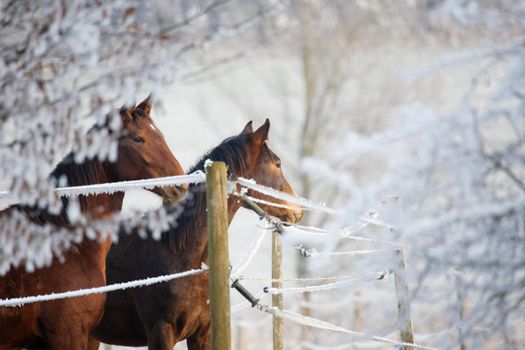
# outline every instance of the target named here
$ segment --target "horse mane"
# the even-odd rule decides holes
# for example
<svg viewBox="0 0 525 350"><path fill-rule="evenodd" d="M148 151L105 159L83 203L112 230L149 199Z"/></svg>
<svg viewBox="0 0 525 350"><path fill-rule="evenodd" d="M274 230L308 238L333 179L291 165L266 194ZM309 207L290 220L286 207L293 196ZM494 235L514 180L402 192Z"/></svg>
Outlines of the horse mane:
<svg viewBox="0 0 525 350"><path fill-rule="evenodd" d="M86 159L81 163L75 163L75 153L72 151L59 163L51 173L49 177L55 184L59 183L62 177L65 177L68 186L76 186L100 183L111 182L107 170L109 162L105 161L100 161L97 159ZM68 198L62 196L62 208L59 214L50 213L46 208L41 208L36 205L15 205L12 207L26 214L34 222L40 224L50 223L62 227L67 227L72 226L67 215L67 209L69 202ZM90 196L80 196L79 201L86 203L94 199Z"/></svg>
<svg viewBox="0 0 525 350"><path fill-rule="evenodd" d="M50 175L50 178L56 180L57 184L61 177L65 177L67 181L67 186L76 186L108 182L112 182L107 171L109 164L107 160L101 161L96 158L92 159L86 159L80 163L75 162L76 153L72 151L57 165Z"/></svg>
<svg viewBox="0 0 525 350"><path fill-rule="evenodd" d="M180 250L184 249L186 243L191 237L193 232L206 225L206 192L204 183L190 185L187 197L182 203L176 204L167 209L177 211L177 206L182 205L182 212L175 223L170 223L170 228L163 235L164 242L172 249ZM192 173L199 170L204 171L206 160L223 162L227 165L228 173L228 177L231 178L247 174L249 170L248 157L244 135L238 135L226 139L217 146L209 151L200 158L195 165L191 167L188 173Z"/></svg>

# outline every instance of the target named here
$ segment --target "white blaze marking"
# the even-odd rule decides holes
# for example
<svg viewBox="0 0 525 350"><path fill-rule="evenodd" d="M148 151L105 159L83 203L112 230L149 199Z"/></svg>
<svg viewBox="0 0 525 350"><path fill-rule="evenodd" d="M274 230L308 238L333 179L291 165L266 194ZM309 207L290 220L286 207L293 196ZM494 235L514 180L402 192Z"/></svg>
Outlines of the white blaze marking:
<svg viewBox="0 0 525 350"><path fill-rule="evenodd" d="M156 130L158 130L154 125L150 123L149 125L151 129Z"/></svg>

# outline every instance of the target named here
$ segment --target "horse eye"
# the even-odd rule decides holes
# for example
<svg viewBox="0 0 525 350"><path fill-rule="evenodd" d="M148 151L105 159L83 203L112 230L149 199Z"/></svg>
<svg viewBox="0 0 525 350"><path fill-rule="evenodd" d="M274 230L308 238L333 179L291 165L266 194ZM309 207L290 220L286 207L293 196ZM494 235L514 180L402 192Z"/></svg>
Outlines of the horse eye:
<svg viewBox="0 0 525 350"><path fill-rule="evenodd" d="M133 141L136 143L144 143L145 141L143 137L137 136L138 137L133 137Z"/></svg>
<svg viewBox="0 0 525 350"><path fill-rule="evenodd" d="M281 168L281 162L279 161L280 162L276 162L276 164L275 164L277 168Z"/></svg>

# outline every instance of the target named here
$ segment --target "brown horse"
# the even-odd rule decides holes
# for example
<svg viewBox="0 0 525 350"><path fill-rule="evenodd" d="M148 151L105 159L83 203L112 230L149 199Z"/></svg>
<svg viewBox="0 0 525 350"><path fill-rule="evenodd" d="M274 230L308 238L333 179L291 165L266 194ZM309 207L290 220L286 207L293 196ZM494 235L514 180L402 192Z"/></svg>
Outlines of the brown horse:
<svg viewBox="0 0 525 350"><path fill-rule="evenodd" d="M150 98L135 107L121 109L120 116L122 121L118 136L118 151L116 161L89 159L80 164L74 163L74 154L70 154L56 167L51 176L55 178L66 177L69 185L73 186L149 178L184 174L182 168L169 149L160 131L155 127L150 115L151 105ZM101 319L106 295L97 294L82 297L30 304L14 308L0 307L0 349L13 349L28 348L33 349L82 350L87 348L89 334ZM56 257L49 266L28 274L23 268L12 269L0 279L0 298L10 298L51 293L105 285L105 262L111 243L109 238L92 240L85 238L82 242L75 244L65 253L62 263ZM121 210L124 193L79 196L79 201L82 213L87 217L95 220L106 218ZM24 215L36 225L51 225L56 228L71 228L72 224L67 215L68 200L63 200L64 207L60 215L53 215L43 210L14 205L0 213L0 218L15 214L15 211ZM182 199L187 191L187 186L177 187L166 187L154 191L164 197L165 202L173 202ZM106 232L96 232L101 237L106 237Z"/></svg>
<svg viewBox="0 0 525 350"><path fill-rule="evenodd" d="M158 285L109 293L106 301L104 317L93 333L94 337L105 343L132 346L143 346L148 345L149 349L172 349L177 342L188 339L188 346L190 350L210 348L210 324L208 300L208 274L201 274ZM205 185L191 185L188 197L183 203L183 211L176 224L164 233L160 241L139 238L136 234L126 235L122 230L118 245L112 246L107 261L108 284L142 278L162 275L200 268L202 262L207 263L207 229ZM225 162L228 167L230 179L239 177L252 178L259 183L291 194L295 193L284 177L280 167L280 160L270 149L266 141L270 125L268 120L254 133L250 121L240 135L227 139L207 154L190 171L203 170L206 159ZM299 221L302 216L301 207L282 201L277 201L294 209L284 209L272 207L264 207L270 214L292 223ZM240 207L239 202L233 195L228 200L229 222ZM247 193L261 199L273 200L257 193ZM98 344L91 342L90 350L97 349Z"/></svg>

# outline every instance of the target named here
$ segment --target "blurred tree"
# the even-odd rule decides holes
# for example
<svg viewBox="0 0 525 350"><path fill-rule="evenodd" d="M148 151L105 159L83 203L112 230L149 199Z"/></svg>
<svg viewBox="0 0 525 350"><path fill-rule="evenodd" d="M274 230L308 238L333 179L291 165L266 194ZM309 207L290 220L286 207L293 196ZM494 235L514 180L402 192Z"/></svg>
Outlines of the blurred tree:
<svg viewBox="0 0 525 350"><path fill-rule="evenodd" d="M506 348L516 349L524 344L518 340L518 327L525 311L525 226L525 92L525 7L519 1L469 1L461 2L443 1L427 3L418 8L420 18L429 22L427 26L441 40L456 42L475 40L474 48L466 51L460 44L456 55L448 55L420 71L415 80L420 81L438 74L449 74L454 67L472 65L471 83L460 103L452 112L442 115L421 102L409 104L402 109L394 128L379 129L367 135L354 129L322 155L315 156L308 170L315 174L315 167L326 169L321 176L339 183L338 193L348 199L344 212L356 212L374 202L380 203L388 194L400 195L403 201L403 218L386 214L385 219L397 220L399 230L395 234L387 233L384 237L412 247L410 261L419 274L414 286L413 299L435 311L430 291L453 291L448 280L444 283L442 278L452 267L462 270L469 307L460 326L468 348L480 348L486 341L501 342ZM367 179L359 176L363 159L372 160L382 168ZM340 217L339 226L346 226L353 222L347 217ZM451 318L446 326L451 328L457 322ZM361 184L356 195L355 183Z"/></svg>
<svg viewBox="0 0 525 350"><path fill-rule="evenodd" d="M93 133L93 139L83 143L85 128L95 122L102 122L110 111L122 104L131 102L151 92L158 95L166 85L176 81L181 74L200 64L212 65L217 59L215 48L242 34L249 35L249 30L240 31L250 22L262 16L259 10L243 5L243 1L227 0L204 0L188 2L183 0L129 1L64 1L60 0L26 1L9 0L0 2L0 92L3 98L0 102L0 187L8 189L19 202L45 208L57 202L51 192L55 184L49 183L48 176L54 165L69 149L76 148L79 162L83 156L107 158L113 141L106 135ZM2 234L9 237L5 231L12 226L7 222L2 222ZM8 241L0 249L9 249Z"/></svg>

